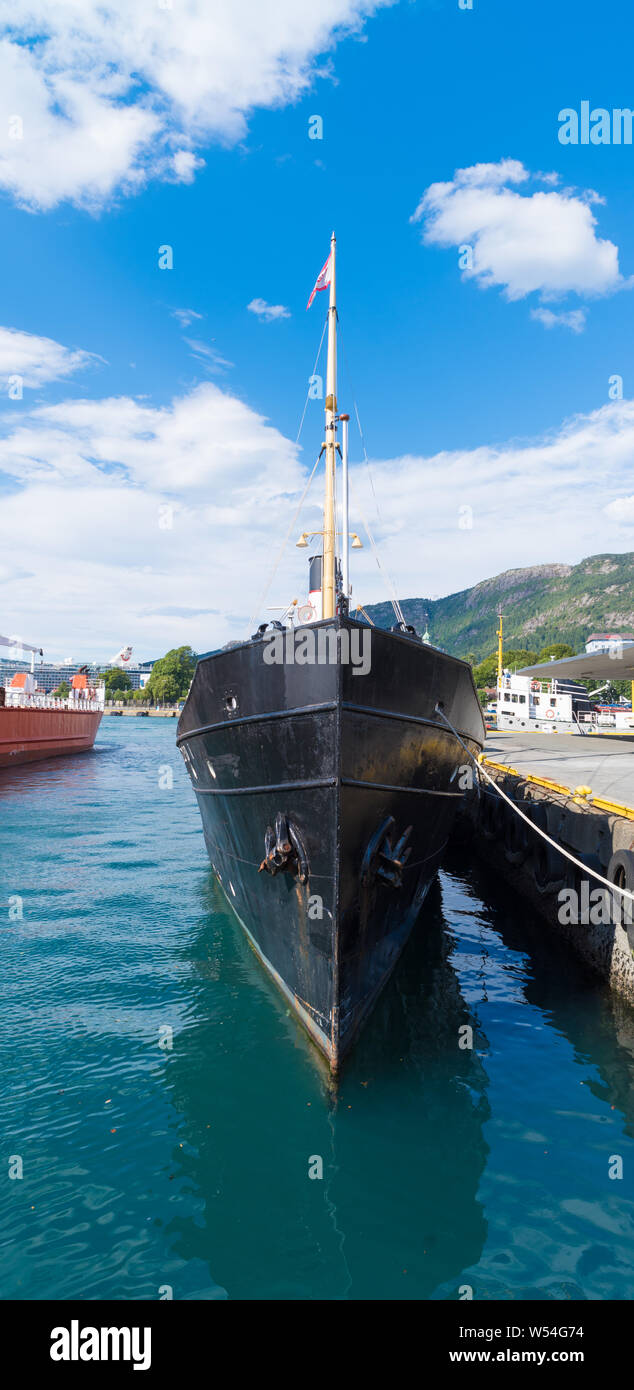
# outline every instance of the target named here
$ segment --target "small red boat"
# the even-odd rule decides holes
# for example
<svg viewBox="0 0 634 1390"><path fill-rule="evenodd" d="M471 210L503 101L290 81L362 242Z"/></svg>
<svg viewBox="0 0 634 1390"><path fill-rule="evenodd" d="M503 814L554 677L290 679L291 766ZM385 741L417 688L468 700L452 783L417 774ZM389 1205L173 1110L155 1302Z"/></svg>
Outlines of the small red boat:
<svg viewBox="0 0 634 1390"><path fill-rule="evenodd" d="M31 671L17 672L5 689L0 685L0 768L92 749L104 711L105 689L103 685L90 685L87 671L81 670L71 677L69 697L61 698L39 691L32 662ZM27 648L33 652L40 649Z"/></svg>

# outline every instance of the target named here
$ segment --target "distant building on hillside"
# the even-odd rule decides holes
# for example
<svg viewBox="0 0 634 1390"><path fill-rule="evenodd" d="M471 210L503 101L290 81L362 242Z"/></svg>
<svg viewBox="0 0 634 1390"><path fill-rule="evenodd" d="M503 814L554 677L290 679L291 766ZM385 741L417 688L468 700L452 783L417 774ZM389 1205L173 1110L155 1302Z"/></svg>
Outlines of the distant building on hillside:
<svg viewBox="0 0 634 1390"><path fill-rule="evenodd" d="M595 633L590 635L586 641L585 647L586 653L609 650L611 648L617 648L625 643L634 642L634 634L627 632L619 633Z"/></svg>

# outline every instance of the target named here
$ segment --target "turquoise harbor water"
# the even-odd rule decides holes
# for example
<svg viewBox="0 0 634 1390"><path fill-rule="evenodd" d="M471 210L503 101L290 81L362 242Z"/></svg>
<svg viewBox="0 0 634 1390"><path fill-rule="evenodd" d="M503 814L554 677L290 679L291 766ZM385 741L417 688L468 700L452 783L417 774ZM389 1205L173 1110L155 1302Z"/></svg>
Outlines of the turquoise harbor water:
<svg viewBox="0 0 634 1390"><path fill-rule="evenodd" d="M0 1292L3 1298L157 1298L252 1299L456 1299L467 1284L477 1299L634 1298L634 1018L544 937L508 891L475 866L453 862L427 906L410 947L363 1034L334 1097L314 1051L264 976L210 876L195 800L175 748L175 721L105 719L94 754L0 773L2 1169L0 1188ZM467 1023L475 1030L473 1051L459 1049L460 1028ZM6 1178L11 1156L22 1159L23 1178ZM613 1155L623 1158L623 1180L608 1177ZM323 1180L309 1178L309 1159L323 1160ZM9 920L9 899L23 900L23 917Z"/></svg>

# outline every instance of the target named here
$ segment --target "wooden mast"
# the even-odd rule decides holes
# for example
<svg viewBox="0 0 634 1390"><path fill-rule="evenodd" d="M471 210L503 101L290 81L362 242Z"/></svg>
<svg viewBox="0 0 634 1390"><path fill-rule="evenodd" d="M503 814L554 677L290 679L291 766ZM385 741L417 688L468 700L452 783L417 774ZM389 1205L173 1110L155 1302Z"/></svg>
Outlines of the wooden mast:
<svg viewBox="0 0 634 1390"><path fill-rule="evenodd" d="M335 265L336 255L336 239L333 231L331 239L330 289L328 331L328 344L325 413L325 436L326 470L323 546L322 602L322 618L331 618L335 615L336 607L335 562L335 503L336 431L337 402L336 396L337 358L336 327L337 318Z"/></svg>

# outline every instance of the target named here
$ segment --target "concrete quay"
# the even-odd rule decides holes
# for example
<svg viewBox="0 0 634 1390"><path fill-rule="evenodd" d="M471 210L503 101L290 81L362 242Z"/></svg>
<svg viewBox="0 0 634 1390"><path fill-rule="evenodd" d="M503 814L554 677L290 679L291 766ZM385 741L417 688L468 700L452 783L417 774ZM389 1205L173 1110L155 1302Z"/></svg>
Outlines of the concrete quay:
<svg viewBox="0 0 634 1390"><path fill-rule="evenodd" d="M607 878L615 855L623 851L626 876L634 874L634 738L629 736L520 733L493 730L487 740L482 762L486 772L531 821L585 866L579 869L526 824L483 778L467 798L463 814L458 819L455 840L462 846L469 846L534 906L537 913L615 992L634 1006L634 924L613 908L625 901L600 885L585 868ZM615 879L630 891L634 879Z"/></svg>
<svg viewBox="0 0 634 1390"><path fill-rule="evenodd" d="M106 706L104 710L104 716L144 717L157 718L176 718L180 715L180 710L177 706L172 707L150 708L140 709L137 707L126 705L115 705L113 706Z"/></svg>

